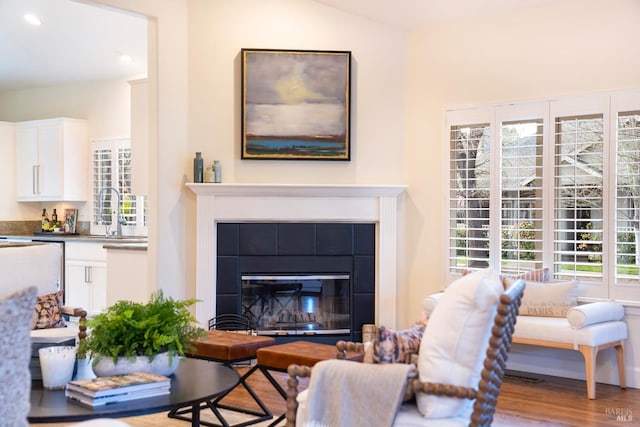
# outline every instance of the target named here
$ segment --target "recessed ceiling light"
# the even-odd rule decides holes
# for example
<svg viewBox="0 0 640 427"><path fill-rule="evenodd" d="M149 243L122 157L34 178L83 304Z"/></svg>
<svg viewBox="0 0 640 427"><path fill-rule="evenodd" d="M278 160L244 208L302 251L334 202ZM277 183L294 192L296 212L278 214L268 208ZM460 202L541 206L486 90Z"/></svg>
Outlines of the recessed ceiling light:
<svg viewBox="0 0 640 427"><path fill-rule="evenodd" d="M129 55L125 54L121 54L120 57L120 61L123 63L129 63L133 62L133 58Z"/></svg>
<svg viewBox="0 0 640 427"><path fill-rule="evenodd" d="M36 15L29 13L28 13L24 15L24 17L25 21L30 24L35 26L39 26L41 25L41 21Z"/></svg>

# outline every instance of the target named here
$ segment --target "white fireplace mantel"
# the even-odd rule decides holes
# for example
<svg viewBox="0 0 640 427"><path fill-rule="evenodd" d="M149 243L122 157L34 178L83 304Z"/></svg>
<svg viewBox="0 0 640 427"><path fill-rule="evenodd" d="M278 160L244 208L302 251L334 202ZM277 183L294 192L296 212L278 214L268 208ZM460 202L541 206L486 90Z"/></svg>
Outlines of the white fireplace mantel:
<svg viewBox="0 0 640 427"><path fill-rule="evenodd" d="M216 222L331 222L376 223L376 323L394 327L396 322L398 211L398 199L407 187L403 185L319 185L297 184L222 184L186 184L196 195L196 298L203 302L196 304L196 318L201 325L206 325L208 320L216 314L216 259L217 235Z"/></svg>

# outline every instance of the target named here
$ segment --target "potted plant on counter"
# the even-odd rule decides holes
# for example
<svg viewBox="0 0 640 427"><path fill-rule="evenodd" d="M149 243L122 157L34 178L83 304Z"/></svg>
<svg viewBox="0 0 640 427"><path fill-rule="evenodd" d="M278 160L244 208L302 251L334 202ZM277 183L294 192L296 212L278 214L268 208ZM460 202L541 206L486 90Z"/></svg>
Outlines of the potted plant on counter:
<svg viewBox="0 0 640 427"><path fill-rule="evenodd" d="M206 331L196 325L196 320L188 309L195 303L196 299L178 300L165 298L160 291L151 295L149 302L145 304L123 300L118 302L88 321L89 334L85 339L80 341L79 351L93 359L93 370L97 376L105 376L123 374L138 371L146 371L170 376L177 368L180 356L184 355L185 350L190 350L192 342L206 335Z"/></svg>

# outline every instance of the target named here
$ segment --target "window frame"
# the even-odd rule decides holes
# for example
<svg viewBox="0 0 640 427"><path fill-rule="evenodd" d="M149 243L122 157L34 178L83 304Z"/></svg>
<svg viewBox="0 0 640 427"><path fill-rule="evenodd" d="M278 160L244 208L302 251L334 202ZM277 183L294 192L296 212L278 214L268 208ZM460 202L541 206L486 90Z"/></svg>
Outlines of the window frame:
<svg viewBox="0 0 640 427"><path fill-rule="evenodd" d="M91 140L90 145L90 183L91 188L90 209L90 233L98 235L106 234L107 230L107 225L99 224L95 221L97 214L95 204L99 189L96 189L94 177L95 172L94 167L94 153L98 150L110 150L112 155L112 186L115 186L122 196L122 190L118 184L119 179L118 174L118 151L121 149L127 149L131 150L131 139L127 137L121 138L112 138ZM127 224L122 224L122 236L146 236L148 232L147 213L147 198L143 196L131 194L136 199L136 204L135 225ZM112 234L115 230L115 225L109 225L109 230ZM121 204L125 203L125 199L121 199Z"/></svg>
<svg viewBox="0 0 640 427"><path fill-rule="evenodd" d="M462 108L453 108L445 110L444 157L447 165L445 182L446 206L444 218L446 237L443 242L446 266L446 282L449 283L459 277L459 272L453 271L450 263L451 255L451 169L451 130L453 126L462 126L488 122L490 130L491 165L501 165L501 129L504 122L542 119L543 132L542 209L542 264L553 271L554 261L554 231L555 141L555 122L558 117L601 114L603 118L603 135L602 208L603 212L602 281L596 282L580 281L579 291L580 299L586 301L593 300L612 299L621 301L640 302L640 288L637 284L627 285L616 284L616 193L616 176L617 118L620 113L640 110L640 91L580 96L558 99ZM500 238L489 238L489 266L499 272L501 264L501 209L502 204L501 179L501 167L492 167L490 181L490 205L489 224L490 236L500 236Z"/></svg>

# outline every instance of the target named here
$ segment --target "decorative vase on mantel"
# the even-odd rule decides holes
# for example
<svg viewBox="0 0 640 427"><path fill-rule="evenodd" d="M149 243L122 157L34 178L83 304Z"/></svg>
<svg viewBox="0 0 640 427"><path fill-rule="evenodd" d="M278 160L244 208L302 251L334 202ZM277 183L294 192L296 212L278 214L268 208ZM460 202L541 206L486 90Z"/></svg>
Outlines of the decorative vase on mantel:
<svg viewBox="0 0 640 427"><path fill-rule="evenodd" d="M150 362L148 356L138 356L134 358L121 357L117 359L117 364L111 357L104 357L94 360L93 365L93 372L99 377L128 374L134 372L150 372L161 375L168 376L172 375L176 370L179 364L179 357L175 354L170 358L168 352L157 354Z"/></svg>

